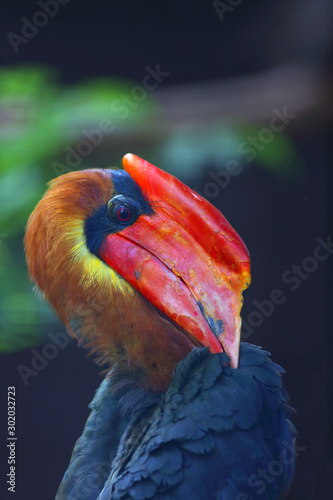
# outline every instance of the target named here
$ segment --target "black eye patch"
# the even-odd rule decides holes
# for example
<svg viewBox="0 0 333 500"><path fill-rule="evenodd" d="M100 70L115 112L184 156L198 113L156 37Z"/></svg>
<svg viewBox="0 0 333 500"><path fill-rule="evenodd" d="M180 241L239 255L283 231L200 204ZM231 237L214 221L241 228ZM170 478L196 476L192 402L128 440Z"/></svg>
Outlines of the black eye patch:
<svg viewBox="0 0 333 500"><path fill-rule="evenodd" d="M150 206L149 202L144 196L140 188L126 171L110 170L110 174L114 188L114 192L112 197L107 204L102 205L89 217L85 221L84 228L87 246L90 252L98 256L101 245L106 237L110 234L114 234L135 223L141 214L153 215L153 210Z"/></svg>

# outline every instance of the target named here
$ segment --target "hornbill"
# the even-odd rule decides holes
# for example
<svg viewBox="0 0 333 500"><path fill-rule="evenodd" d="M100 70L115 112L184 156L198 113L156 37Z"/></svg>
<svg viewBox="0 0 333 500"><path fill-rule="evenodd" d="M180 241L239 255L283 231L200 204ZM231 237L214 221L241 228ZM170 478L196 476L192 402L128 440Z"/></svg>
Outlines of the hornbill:
<svg viewBox="0 0 333 500"><path fill-rule="evenodd" d="M92 169L67 173L55 179L29 219L25 239L27 262L31 277L72 334L98 355L99 362L109 362L109 370L90 406L91 412L82 435L76 443L69 466L58 491L56 499L206 499L233 500L285 498L293 475L295 430L288 418L290 410L281 379L282 368L271 361L268 353L255 346L240 342L242 293L250 282L250 258L244 243L222 214L206 200L174 177L132 154L127 154L123 160L124 169Z"/></svg>

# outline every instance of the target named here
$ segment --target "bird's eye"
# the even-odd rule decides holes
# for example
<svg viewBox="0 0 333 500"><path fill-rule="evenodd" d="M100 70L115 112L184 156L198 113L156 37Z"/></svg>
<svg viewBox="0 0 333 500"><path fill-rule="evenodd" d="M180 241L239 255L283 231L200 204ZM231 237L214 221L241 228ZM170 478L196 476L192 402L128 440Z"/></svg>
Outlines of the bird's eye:
<svg viewBox="0 0 333 500"><path fill-rule="evenodd" d="M133 198L121 195L117 195L109 201L107 210L107 214L109 218L114 224L123 226L127 226L135 222L140 214L140 209L137 203Z"/></svg>
<svg viewBox="0 0 333 500"><path fill-rule="evenodd" d="M122 206L119 206L116 213L117 217L120 222L125 222L131 219L131 212L129 208L124 205L120 205Z"/></svg>

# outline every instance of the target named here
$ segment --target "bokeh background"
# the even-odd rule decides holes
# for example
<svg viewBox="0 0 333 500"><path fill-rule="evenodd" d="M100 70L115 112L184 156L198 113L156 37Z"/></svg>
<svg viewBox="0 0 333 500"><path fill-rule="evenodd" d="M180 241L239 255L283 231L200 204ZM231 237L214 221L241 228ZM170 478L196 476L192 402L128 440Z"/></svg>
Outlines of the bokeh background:
<svg viewBox="0 0 333 500"><path fill-rule="evenodd" d="M243 339L265 347L286 370L284 381L295 409L294 421L299 432L295 476L289 500L332 499L333 456L332 341L332 291L326 286L332 273L332 253L329 222L332 211L329 128L332 123L332 29L330 0L174 2L80 2L76 0L9 1L2 9L0 36L0 263L1 434L1 498L6 498L6 410L7 386L16 386L17 398L16 499L52 499L56 491L89 412L88 405L102 378L100 369L65 333L64 327L33 291L26 269L22 242L26 220L42 195L49 180L68 171L93 167L121 166L121 157L130 151L172 173L206 197L220 209L246 242L252 257L253 284L245 294ZM271 304L272 292L280 289L280 304Z"/></svg>

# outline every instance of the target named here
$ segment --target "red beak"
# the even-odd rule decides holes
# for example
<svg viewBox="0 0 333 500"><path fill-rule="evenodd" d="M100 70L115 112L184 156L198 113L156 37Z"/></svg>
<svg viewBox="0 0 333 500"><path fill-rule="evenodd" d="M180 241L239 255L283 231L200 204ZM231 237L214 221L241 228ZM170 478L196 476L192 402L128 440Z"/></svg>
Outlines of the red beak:
<svg viewBox="0 0 333 500"><path fill-rule="evenodd" d="M107 237L100 256L148 300L177 324L197 338L202 345L206 346L214 353L224 350L230 357L232 367L238 367L238 360L241 322L242 292L250 284L250 260L248 252L242 240L221 213L210 203L174 177L132 154L127 154L123 159L124 168L139 186L154 210L154 215L141 215L133 225Z"/></svg>

